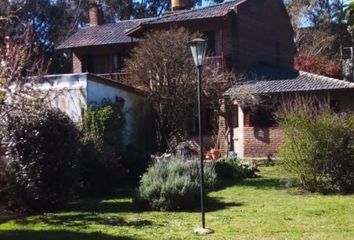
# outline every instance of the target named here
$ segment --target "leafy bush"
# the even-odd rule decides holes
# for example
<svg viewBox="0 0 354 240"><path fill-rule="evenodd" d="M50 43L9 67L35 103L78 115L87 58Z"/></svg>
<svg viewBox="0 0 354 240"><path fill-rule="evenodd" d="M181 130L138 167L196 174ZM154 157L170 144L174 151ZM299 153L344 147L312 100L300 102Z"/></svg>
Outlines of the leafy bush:
<svg viewBox="0 0 354 240"><path fill-rule="evenodd" d="M80 182L79 165L79 151L81 146L79 132L74 123L63 113L58 110L54 110L42 108L36 108L25 111L15 111L8 115L6 120L1 123L1 146L5 151L5 165L1 174L2 184L0 195L0 201L12 207L26 206L35 210L46 210L55 208L60 206L72 197Z"/></svg>
<svg viewBox="0 0 354 240"><path fill-rule="evenodd" d="M121 104L111 102L110 100L104 100L100 105L94 104L90 105L86 111L84 115L83 124L83 129L86 134L97 146L101 151L101 152L109 157L113 155L122 150L122 137L124 122L124 116Z"/></svg>
<svg viewBox="0 0 354 240"><path fill-rule="evenodd" d="M354 192L354 124L353 117L346 114L337 114L333 112L327 104L315 104L306 100L296 100L298 101L285 107L278 113L281 126L285 134L286 138L285 142L280 149L279 154L283 161L284 169L296 175L300 181L303 188L309 191L321 191L326 190L346 192Z"/></svg>
<svg viewBox="0 0 354 240"><path fill-rule="evenodd" d="M335 60L327 59L310 56L299 56L294 58L294 67L296 70L309 72L330 77L339 79L343 76L341 64L339 63Z"/></svg>
<svg viewBox="0 0 354 240"><path fill-rule="evenodd" d="M121 104L115 103L105 99L100 105L90 105L85 113L82 124L85 137L84 140L84 145L82 153L83 181L84 185L84 189L87 194L93 194L95 195L108 192L118 185L126 174L127 170L123 165L122 153L123 145L122 140L124 121L124 116Z"/></svg>
<svg viewBox="0 0 354 240"><path fill-rule="evenodd" d="M217 174L218 177L222 179L240 179L256 177L256 171L250 165L242 163L241 161L235 158L225 158L215 163L215 170Z"/></svg>
<svg viewBox="0 0 354 240"><path fill-rule="evenodd" d="M178 159L168 160L154 163L142 177L136 196L135 201L140 207L158 210L179 210L192 208L199 205L200 191L200 168L197 161L186 161ZM205 183L206 192L212 189L216 182L216 176L213 165L207 164L204 169Z"/></svg>

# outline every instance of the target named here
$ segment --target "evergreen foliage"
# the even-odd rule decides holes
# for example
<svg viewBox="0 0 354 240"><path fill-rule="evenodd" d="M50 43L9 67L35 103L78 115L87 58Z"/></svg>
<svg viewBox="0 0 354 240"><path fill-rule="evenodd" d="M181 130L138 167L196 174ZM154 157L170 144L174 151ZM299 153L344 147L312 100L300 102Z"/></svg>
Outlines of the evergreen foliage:
<svg viewBox="0 0 354 240"><path fill-rule="evenodd" d="M142 177L140 183L135 199L135 201L140 207L145 208L165 211L190 209L196 207L200 202L200 169L198 161L186 161L178 159L171 159L173 160L165 161L155 162ZM204 167L205 185L206 192L211 191L216 182L216 174L213 166L208 164Z"/></svg>

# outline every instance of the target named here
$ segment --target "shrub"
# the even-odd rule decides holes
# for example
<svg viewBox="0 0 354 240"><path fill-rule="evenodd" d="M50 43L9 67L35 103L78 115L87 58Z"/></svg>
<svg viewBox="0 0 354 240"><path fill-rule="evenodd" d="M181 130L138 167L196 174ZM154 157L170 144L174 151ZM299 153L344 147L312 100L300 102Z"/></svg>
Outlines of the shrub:
<svg viewBox="0 0 354 240"><path fill-rule="evenodd" d="M140 207L158 210L176 210L189 209L198 206L200 195L200 168L197 161L187 161L176 159L154 163L142 177L136 196L135 201ZM204 169L205 185L206 192L211 190L214 186L216 182L216 176L213 165L207 164Z"/></svg>
<svg viewBox="0 0 354 240"><path fill-rule="evenodd" d="M122 140L123 136L124 116L122 109L122 105L118 103L114 103L108 100L105 100L99 105L94 104L89 106L85 113L82 124L83 130L85 136L84 141L84 145L82 153L83 178L84 184L84 189L87 194L97 194L106 193L110 191L120 183L126 174L127 170L123 165L122 153L123 145Z"/></svg>
<svg viewBox="0 0 354 240"><path fill-rule="evenodd" d="M86 134L96 145L106 157L110 157L118 152L122 150L122 140L124 121L124 115L122 109L122 104L114 103L109 100L104 100L100 105L94 104L90 105L86 111L84 115L83 122L83 129Z"/></svg>
<svg viewBox="0 0 354 240"><path fill-rule="evenodd" d="M321 191L326 190L348 192L354 192L354 125L351 117L346 114L337 114L333 112L327 104L315 104L306 100L299 100L287 106L278 113L280 124L285 134L286 139L279 152L284 164L282 164L285 170L296 175L304 189L311 191Z"/></svg>
<svg viewBox="0 0 354 240"><path fill-rule="evenodd" d="M334 78L341 79L342 75L343 75L342 70L341 64L338 61L329 59L323 59L310 56L299 56L294 59L294 67L296 70L309 72Z"/></svg>
<svg viewBox="0 0 354 240"><path fill-rule="evenodd" d="M250 165L242 163L241 161L235 158L225 158L221 160L220 160L215 163L215 170L217 174L218 177L222 179L240 179L256 177L256 171Z"/></svg>
<svg viewBox="0 0 354 240"><path fill-rule="evenodd" d="M6 120L1 123L2 147L5 151L5 166L2 172L2 180L1 201L14 207L19 207L24 205L35 210L46 210L55 208L60 206L73 196L74 190L78 187L80 174L78 164L80 145L79 132L74 123L63 113L57 110L42 108L34 108L27 111L14 111L8 115Z"/></svg>

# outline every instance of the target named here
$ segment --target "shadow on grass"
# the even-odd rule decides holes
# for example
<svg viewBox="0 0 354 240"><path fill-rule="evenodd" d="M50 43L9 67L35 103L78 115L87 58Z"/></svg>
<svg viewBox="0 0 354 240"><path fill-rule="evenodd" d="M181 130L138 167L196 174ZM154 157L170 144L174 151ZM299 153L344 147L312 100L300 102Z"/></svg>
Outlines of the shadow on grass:
<svg viewBox="0 0 354 240"><path fill-rule="evenodd" d="M224 202L222 198L212 197L206 197L205 202L204 204L207 212L211 212L228 209L228 208L237 207L243 206L245 204L238 202ZM200 206L199 197L197 201L195 207L187 208L189 209L177 210L168 210L171 212L178 212L193 213L200 212Z"/></svg>
<svg viewBox="0 0 354 240"><path fill-rule="evenodd" d="M12 217L5 215L7 216L1 216L2 213L0 211L0 224L7 222L10 220L15 218L16 217Z"/></svg>
<svg viewBox="0 0 354 240"><path fill-rule="evenodd" d="M129 189L123 188L125 189L118 189L115 193L111 195L106 197L105 199L99 198L88 199L82 200L69 204L68 205L65 210L67 211L80 212L108 213L117 213L124 212L137 213L142 212L136 208L132 201L134 194L134 189Z"/></svg>
<svg viewBox="0 0 354 240"><path fill-rule="evenodd" d="M151 210L142 209L137 206L132 200L134 196L134 190L128 189L122 189L117 191L115 195L111 196L111 198L106 200L96 199L92 199L78 202L70 204L66 210L68 211L80 213L90 213L90 215L97 213L101 214L112 213L127 213L125 212L134 213L139 213L151 211ZM208 205L208 210L209 212L221 210L226 209L232 207L242 206L242 203L232 202L234 203L225 202L219 198L213 198L207 197L206 202ZM200 211L199 207L186 210L176 210L176 212L196 212Z"/></svg>
<svg viewBox="0 0 354 240"><path fill-rule="evenodd" d="M124 212L137 213L141 212L138 208L137 209L131 199L115 201L116 200L106 200L102 201L97 199L98 200L94 200L90 199L92 200L87 200L83 202L79 202L71 204L65 210L69 211L78 212L83 212L104 213L122 213Z"/></svg>
<svg viewBox="0 0 354 240"><path fill-rule="evenodd" d="M75 227L75 228L79 227L86 227L90 225L103 225L113 227L122 227L126 226L129 227L142 228L146 226L149 226L153 224L151 221L145 220L138 220L126 221L124 218L116 216L102 216L95 213L75 213L71 214L50 214L42 215L36 218L28 220L29 219L20 219L15 222L20 225L37 224L45 224L54 226Z"/></svg>
<svg viewBox="0 0 354 240"><path fill-rule="evenodd" d="M131 240L134 238L126 237L120 237L108 235L100 233L82 233L62 230L52 231L38 231L24 230L22 231L0 231L0 240Z"/></svg>
<svg viewBox="0 0 354 240"><path fill-rule="evenodd" d="M239 207L244 206L244 203L236 202L225 202L218 198L212 198L208 197L206 200L206 206L207 212L211 212L221 210L227 209L233 207ZM200 210L199 208L198 210Z"/></svg>
<svg viewBox="0 0 354 240"><path fill-rule="evenodd" d="M280 179L276 178L266 178L259 177L255 178L250 178L242 180L238 179L231 179L223 180L218 183L216 191L217 190L222 190L226 188L235 186L244 187L251 187L259 189L284 189L284 185Z"/></svg>

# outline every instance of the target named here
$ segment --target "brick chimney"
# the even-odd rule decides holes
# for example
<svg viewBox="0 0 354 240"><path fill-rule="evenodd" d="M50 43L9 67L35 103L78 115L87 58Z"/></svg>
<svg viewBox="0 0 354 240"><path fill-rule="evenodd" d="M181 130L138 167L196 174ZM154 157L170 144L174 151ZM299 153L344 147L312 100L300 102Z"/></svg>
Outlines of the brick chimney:
<svg viewBox="0 0 354 240"><path fill-rule="evenodd" d="M185 10L190 9L191 5L190 7L190 1L188 0L171 0L171 9L172 11Z"/></svg>
<svg viewBox="0 0 354 240"><path fill-rule="evenodd" d="M96 3L90 3L89 6L89 26L92 27L100 25L103 23L103 14L100 5Z"/></svg>

